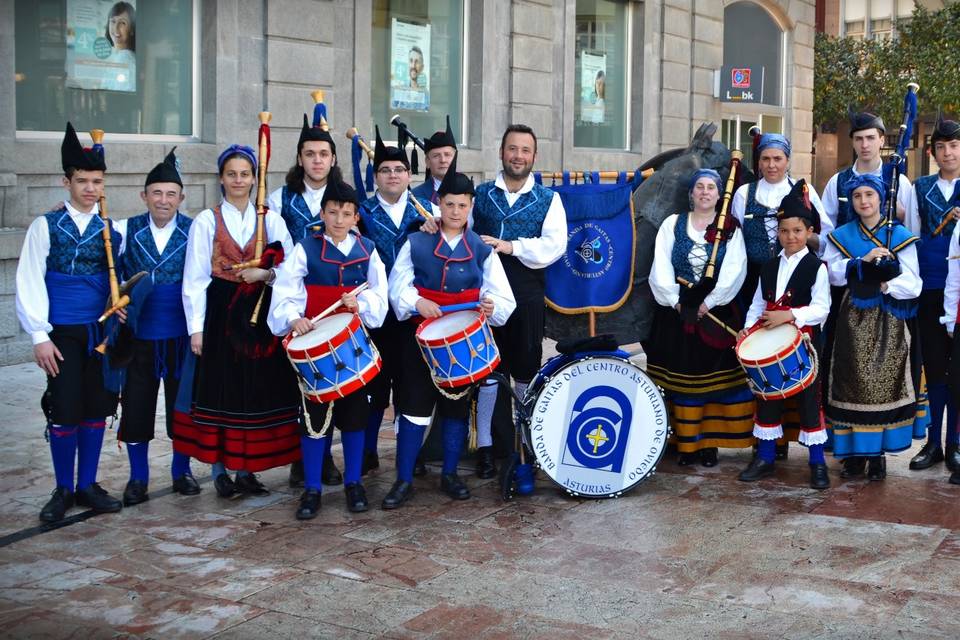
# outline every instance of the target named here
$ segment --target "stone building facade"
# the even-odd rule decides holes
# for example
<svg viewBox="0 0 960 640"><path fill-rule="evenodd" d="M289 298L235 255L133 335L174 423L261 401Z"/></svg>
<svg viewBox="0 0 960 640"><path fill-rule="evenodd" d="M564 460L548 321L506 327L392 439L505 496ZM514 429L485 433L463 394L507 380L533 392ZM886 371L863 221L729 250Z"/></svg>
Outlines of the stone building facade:
<svg viewBox="0 0 960 640"><path fill-rule="evenodd" d="M685 145L702 121L722 122L730 142L737 123L768 118L794 139L793 174L803 178L811 174L814 0L658 0L611 2L603 0L269 0L183 0L169 5L187 8L175 16L155 16L158 5L140 0L137 11L170 32L182 29L191 47L152 56L149 47L170 49L159 27L144 26L136 63L143 66L139 119L146 121L155 57L180 56L181 69L193 69L190 103L168 117L165 123L191 121L186 133L113 133L111 108L103 109L98 126L106 130L108 204L112 216L122 218L142 211L139 195L145 173L175 144L183 167L187 212L195 213L219 199L214 163L220 149L233 142L255 144L258 111L272 112L273 148L268 186L278 188L293 158L302 115L311 110L310 90L324 88L340 161L349 174L349 145L342 132L354 124L370 140L375 119L387 138L391 132L383 106L372 104L388 61L378 54L392 45L375 26L405 12L456 15L456 25L430 20L434 41L459 50L457 87L443 95L457 107L455 132L462 143L459 167L478 178L491 178L499 167L498 148L504 127L511 122L527 122L540 136L537 168L545 170L630 170L659 152ZM65 117L73 117L69 106L41 121L32 117L47 102L55 103L64 96L96 114L97 105L111 103L100 91L53 90L63 84L59 33L68 32L70 3L96 4L99 0L0 0L0 78L5 78L0 96L0 365L30 360L32 350L15 317L15 269L26 226L63 197L58 153ZM778 104L739 104L719 100L725 36L744 26L727 24L731 11L759 9L777 31L773 39L782 54L777 70ZM581 48L620 80L614 139L598 147L577 143L577 131L594 132L583 125L587 91L581 81L587 63ZM54 57L40 87L30 54L39 32L40 56ZM431 107L429 122L438 126L416 131L425 136L442 127L443 114ZM167 77L157 95L181 89ZM606 52L591 49L599 42L612 43ZM444 88L438 81L432 88L442 100Z"/></svg>

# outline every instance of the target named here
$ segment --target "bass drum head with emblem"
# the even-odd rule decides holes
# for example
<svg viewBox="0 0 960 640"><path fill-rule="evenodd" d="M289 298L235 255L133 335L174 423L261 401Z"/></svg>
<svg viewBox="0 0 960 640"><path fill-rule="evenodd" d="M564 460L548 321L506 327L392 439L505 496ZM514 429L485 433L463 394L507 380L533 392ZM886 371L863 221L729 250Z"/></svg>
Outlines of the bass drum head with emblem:
<svg viewBox="0 0 960 640"><path fill-rule="evenodd" d="M656 384L637 365L623 358L603 355L585 357L568 362L545 376L536 378L526 398L530 411L530 423L524 430L524 437L543 471L553 480L573 495L602 498L616 497L631 489L652 474L663 455L669 434L669 416L667 407Z"/></svg>

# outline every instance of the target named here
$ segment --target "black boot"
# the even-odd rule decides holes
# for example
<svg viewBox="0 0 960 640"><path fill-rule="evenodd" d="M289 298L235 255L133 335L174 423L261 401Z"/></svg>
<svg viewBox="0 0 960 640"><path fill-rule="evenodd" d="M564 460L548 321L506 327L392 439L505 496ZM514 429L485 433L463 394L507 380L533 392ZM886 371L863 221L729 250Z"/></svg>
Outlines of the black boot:
<svg viewBox="0 0 960 640"><path fill-rule="evenodd" d="M321 482L324 484L330 486L339 485L343 483L343 479L342 475L331 456L326 456L323 462Z"/></svg>
<svg viewBox="0 0 960 640"><path fill-rule="evenodd" d="M470 498L470 493L468 488L458 476L456 473L451 474L443 474L441 477L441 490L450 497L456 500L465 500Z"/></svg>
<svg viewBox="0 0 960 640"><path fill-rule="evenodd" d="M292 463L289 468L289 472L288 485L292 488L302 488L304 485L304 473L302 460L299 460Z"/></svg>
<svg viewBox="0 0 960 640"><path fill-rule="evenodd" d="M867 476L870 481L880 481L886 479L886 460L884 455L870 457L868 460L868 465Z"/></svg>
<svg viewBox="0 0 960 640"><path fill-rule="evenodd" d="M859 477L864 475L866 467L866 459L859 456L852 456L842 460L842 469L840 475L842 479L849 479Z"/></svg>
<svg viewBox="0 0 960 640"><path fill-rule="evenodd" d="M58 487L52 492L50 500L43 506L39 516L40 520L44 522L56 522L64 518L66 511L74 505L74 493L62 487Z"/></svg>
<svg viewBox="0 0 960 640"><path fill-rule="evenodd" d="M421 452L421 454L418 454L415 464L413 472L413 477L422 477L428 474L427 469L424 461Z"/></svg>
<svg viewBox="0 0 960 640"><path fill-rule="evenodd" d="M945 455L945 460L947 468L952 472L960 471L960 445L953 443L946 446Z"/></svg>
<svg viewBox="0 0 960 640"><path fill-rule="evenodd" d="M942 447L937 443L932 442L928 440L923 446L916 456L911 459L908 467L912 470L921 470L929 468L938 463L944 460L944 453Z"/></svg>
<svg viewBox="0 0 960 640"><path fill-rule="evenodd" d="M124 506L131 506L145 502L149 500L149 495L147 492L147 485L139 480L132 480L127 483L122 497Z"/></svg>
<svg viewBox="0 0 960 640"><path fill-rule="evenodd" d="M397 508L409 499L413 492L413 485L409 482L401 480L397 480L393 485L388 493L382 501L382 509L388 510Z"/></svg>
<svg viewBox="0 0 960 640"><path fill-rule="evenodd" d="M830 482L826 464L820 463L810 464L811 470L811 476L810 485L812 489L823 490L829 488Z"/></svg>
<svg viewBox="0 0 960 640"><path fill-rule="evenodd" d="M97 483L93 483L84 489L77 491L75 495L75 501L77 505L87 507L97 513L111 513L120 511L123 505L121 501L111 496L101 487Z"/></svg>
<svg viewBox="0 0 960 640"><path fill-rule="evenodd" d="M346 504L349 511L354 513L365 512L368 508L368 502L365 490L362 484L358 482L345 485L344 489Z"/></svg>
<svg viewBox="0 0 960 640"><path fill-rule="evenodd" d="M321 495L320 491L311 488L304 491L301 496L298 508L295 515L298 520L306 520L313 519L317 514L321 506Z"/></svg>
<svg viewBox="0 0 960 640"><path fill-rule="evenodd" d="M680 466L689 466L694 465L699 461L700 457L699 452L681 452L678 456L677 464Z"/></svg>
<svg viewBox="0 0 960 640"><path fill-rule="evenodd" d="M214 487L219 497L224 498L233 498L240 495L235 483L228 473L224 473L214 477Z"/></svg>
<svg viewBox="0 0 960 640"><path fill-rule="evenodd" d="M199 484L189 471L183 475L173 480L172 488L175 493L188 496L197 495L201 492L201 488Z"/></svg>
<svg viewBox="0 0 960 640"><path fill-rule="evenodd" d="M365 451L364 453L361 471L361 476L365 476L372 470L379 469L379 457L377 451Z"/></svg>
<svg viewBox="0 0 960 640"><path fill-rule="evenodd" d="M788 458L789 450L789 444L788 442L781 445L777 443L775 450L775 460L785 460Z"/></svg>
<svg viewBox="0 0 960 640"><path fill-rule="evenodd" d="M269 495L270 491L260 482L256 475L252 473L237 475L235 482L236 488L241 494L253 496L264 496Z"/></svg>
<svg viewBox="0 0 960 640"><path fill-rule="evenodd" d="M718 448L707 448L700 451L700 459L701 465L708 468L717 466L718 462Z"/></svg>
<svg viewBox="0 0 960 640"><path fill-rule="evenodd" d="M739 474L738 479L745 482L753 482L773 475L775 470L775 463L766 461L759 457L754 457L748 467Z"/></svg>
<svg viewBox="0 0 960 640"><path fill-rule="evenodd" d="M494 459L492 447L481 447L477 449L476 458L476 467L475 472L477 477L483 479L493 478L496 474L497 470Z"/></svg>

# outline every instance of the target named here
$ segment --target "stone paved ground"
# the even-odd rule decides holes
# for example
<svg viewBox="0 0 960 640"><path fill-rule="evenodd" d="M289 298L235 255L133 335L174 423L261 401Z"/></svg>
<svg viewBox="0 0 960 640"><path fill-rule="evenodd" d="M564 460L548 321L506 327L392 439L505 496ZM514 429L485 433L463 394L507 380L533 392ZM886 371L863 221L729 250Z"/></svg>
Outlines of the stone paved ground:
<svg viewBox="0 0 960 640"><path fill-rule="evenodd" d="M960 600L960 488L947 485L944 469L909 473L906 454L891 458L886 483L840 482L837 464L831 462L832 489L821 493L806 488L807 468L797 449L775 479L748 486L734 480L747 454L723 452L718 468L689 470L665 460L654 478L619 501L586 501L567 498L542 479L534 496L503 504L492 481L469 480L474 499L454 503L436 493L437 470L417 481L418 491L410 505L398 511L348 515L339 489L326 489L320 517L303 524L292 518L296 495L287 488L283 469L262 474L271 496L234 502L219 500L208 480L200 497L190 498L167 494L170 445L161 438L151 452L154 498L146 504L12 541L15 533L38 526L37 514L53 485L37 399L42 379L34 365L0 368L0 440L4 472L0 474L0 556L0 636L30 638L369 638L746 638L956 638ZM101 484L119 495L126 481L126 460L110 432L101 463ZM377 505L390 486L393 471L388 463L366 482L372 504ZM392 434L382 432L382 460L392 459Z"/></svg>

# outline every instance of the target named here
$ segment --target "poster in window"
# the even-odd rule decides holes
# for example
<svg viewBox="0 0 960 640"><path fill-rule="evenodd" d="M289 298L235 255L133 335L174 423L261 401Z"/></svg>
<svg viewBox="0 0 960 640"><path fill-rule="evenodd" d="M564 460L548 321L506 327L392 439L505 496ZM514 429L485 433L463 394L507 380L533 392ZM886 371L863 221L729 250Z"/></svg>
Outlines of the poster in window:
<svg viewBox="0 0 960 640"><path fill-rule="evenodd" d="M106 90L132 93L136 91L136 17L135 0L116 2L112 0L67 0L66 7L66 87L90 90Z"/></svg>
<svg viewBox="0 0 960 640"><path fill-rule="evenodd" d="M390 100L391 108L418 111L428 111L430 106L429 78L430 44L430 25L402 21L395 18L392 20L390 49L391 63Z"/></svg>
<svg viewBox="0 0 960 640"><path fill-rule="evenodd" d="M581 55L581 100L580 118L582 122L600 124L605 123L606 54L583 51Z"/></svg>

